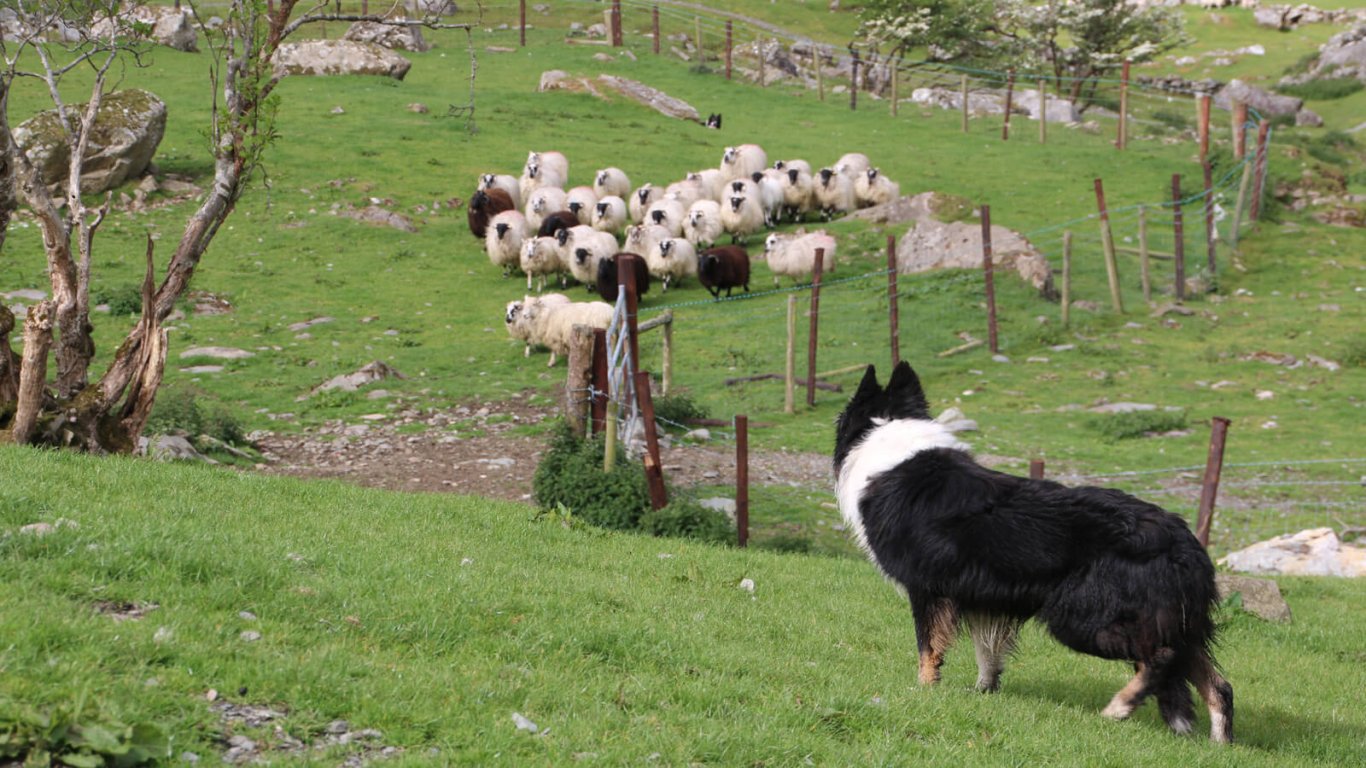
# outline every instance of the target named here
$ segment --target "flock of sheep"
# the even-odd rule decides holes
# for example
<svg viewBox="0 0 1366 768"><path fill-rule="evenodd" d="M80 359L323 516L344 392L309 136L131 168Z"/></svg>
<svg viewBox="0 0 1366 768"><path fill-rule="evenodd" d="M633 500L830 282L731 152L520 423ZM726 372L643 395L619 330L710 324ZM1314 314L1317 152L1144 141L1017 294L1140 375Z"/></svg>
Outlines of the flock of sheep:
<svg viewBox="0 0 1366 768"><path fill-rule="evenodd" d="M647 183L633 189L626 173L615 166L595 171L592 186L567 187L569 161L559 152L530 152L520 178L503 174L482 174L467 213L471 233L484 240L488 258L508 276L517 268L526 275L528 292L535 283L538 294L508 304L504 320L510 333L528 346L543 345L551 349L550 364L567 351L572 326L578 323L604 329L610 321L619 281L615 256L623 252L638 255L635 282L639 293L647 292L652 278L667 288L691 276L716 297L739 287L749 291L750 259L742 244L752 235L785 219L796 222L816 213L826 220L860 208L892 201L901 195L898 184L885 176L861 153L847 153L831 166L814 171L806 160L779 160L770 167L765 151L755 143L725 148L719 167L688 173L685 178L662 187ZM764 257L776 284L783 275L798 281L813 275L816 249L823 249L825 269L834 270L835 239L823 231L787 235L771 232L764 242ZM540 294L548 277L557 277L563 286L566 273L598 293L606 301L574 302L560 293ZM731 244L717 245L728 234Z"/></svg>

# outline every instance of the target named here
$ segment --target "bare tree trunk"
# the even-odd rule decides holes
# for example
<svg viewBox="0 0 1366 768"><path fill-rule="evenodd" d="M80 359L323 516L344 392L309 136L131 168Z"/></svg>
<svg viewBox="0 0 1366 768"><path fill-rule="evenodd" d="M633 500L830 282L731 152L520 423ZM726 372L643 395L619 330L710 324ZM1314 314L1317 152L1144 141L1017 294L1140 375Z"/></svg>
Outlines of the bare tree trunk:
<svg viewBox="0 0 1366 768"><path fill-rule="evenodd" d="M9 441L19 444L28 442L37 424L45 398L47 355L52 344L53 302L45 299L30 308L25 324L24 345L15 415L9 433Z"/></svg>
<svg viewBox="0 0 1366 768"><path fill-rule="evenodd" d="M4 405L16 402L19 389L19 372L20 358L11 349L9 337L15 326L15 317L10 309L0 302L0 430L7 420Z"/></svg>

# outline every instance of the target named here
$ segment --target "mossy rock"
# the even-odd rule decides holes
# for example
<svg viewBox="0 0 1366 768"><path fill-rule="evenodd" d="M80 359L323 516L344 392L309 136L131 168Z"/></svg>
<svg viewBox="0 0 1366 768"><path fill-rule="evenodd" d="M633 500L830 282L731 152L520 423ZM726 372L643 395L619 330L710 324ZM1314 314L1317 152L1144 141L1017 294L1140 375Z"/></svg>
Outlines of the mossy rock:
<svg viewBox="0 0 1366 768"><path fill-rule="evenodd" d="M167 114L166 103L150 92L133 89L106 94L101 101L85 154L81 185L83 194L96 194L106 191L142 174L148 166L164 134ZM71 147L55 109L39 113L14 129L15 142L23 149L51 192L58 196L65 193ZM68 114L74 122L87 106L83 103L68 106Z"/></svg>

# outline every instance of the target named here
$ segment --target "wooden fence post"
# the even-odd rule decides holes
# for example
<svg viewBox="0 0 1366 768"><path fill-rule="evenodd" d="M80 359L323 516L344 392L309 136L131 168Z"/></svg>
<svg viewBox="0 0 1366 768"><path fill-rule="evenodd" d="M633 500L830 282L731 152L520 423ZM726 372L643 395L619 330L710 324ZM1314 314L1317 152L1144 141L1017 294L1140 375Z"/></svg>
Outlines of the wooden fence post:
<svg viewBox="0 0 1366 768"><path fill-rule="evenodd" d="M1198 118L1199 154L1202 163L1208 158L1210 140L1210 116L1211 98L1208 93L1199 93L1197 97Z"/></svg>
<svg viewBox="0 0 1366 768"><path fill-rule="evenodd" d="M1070 230L1065 230L1063 234L1063 264L1061 298L1061 319L1064 327L1068 327L1070 319L1072 250L1073 234Z"/></svg>
<svg viewBox="0 0 1366 768"><path fill-rule="evenodd" d="M653 47L653 54L658 55L661 49L661 43L660 39L661 35L659 17L659 9L657 4L652 7L652 25Z"/></svg>
<svg viewBox="0 0 1366 768"><path fill-rule="evenodd" d="M1256 154L1256 167L1254 171L1253 192L1251 203L1251 221L1258 221L1260 217L1261 207L1267 168L1268 143L1270 124L1268 120L1262 119L1259 124Z"/></svg>
<svg viewBox="0 0 1366 768"><path fill-rule="evenodd" d="M815 400L816 368L818 329L819 301L821 280L823 271L824 248L816 248L813 277L811 289L810 322L809 326L808 355L807 405L814 408Z"/></svg>
<svg viewBox="0 0 1366 768"><path fill-rule="evenodd" d="M634 374L635 389L646 442L646 450L642 458L648 486L652 509L661 509L668 504L667 492L663 479L655 415L650 389L649 372L641 370Z"/></svg>
<svg viewBox="0 0 1366 768"><path fill-rule="evenodd" d="M726 33L725 42L725 59L724 57L726 79L731 81L732 75L732 64L733 42L732 29L733 25L732 21L727 19L725 29Z"/></svg>
<svg viewBox="0 0 1366 768"><path fill-rule="evenodd" d="M662 330L662 361L661 384L661 395L668 397L672 383L673 361L673 319L663 325Z"/></svg>
<svg viewBox="0 0 1366 768"><path fill-rule="evenodd" d="M1045 85L1045 80L1039 78L1038 82L1039 104L1039 142L1042 144L1046 143L1047 123L1047 110L1048 96Z"/></svg>
<svg viewBox="0 0 1366 768"><path fill-rule="evenodd" d="M616 448L618 429L618 425L612 402L609 398L605 427L604 448L603 469L604 473L611 473L615 467L616 459Z"/></svg>
<svg viewBox="0 0 1366 768"><path fill-rule="evenodd" d="M594 329L593 338L591 385L593 389L590 408L592 429L592 435L603 433L607 414L607 397L610 387L608 380L608 358L606 329Z"/></svg>
<svg viewBox="0 0 1366 768"><path fill-rule="evenodd" d="M1214 204L1212 184L1212 169L1209 162L1205 160L1202 164L1204 191L1204 208L1205 234L1207 249L1207 266L1211 287L1216 276L1216 234L1214 220Z"/></svg>
<svg viewBox="0 0 1366 768"><path fill-rule="evenodd" d="M1008 73L1007 89L1004 107L1004 116L1002 130L1002 141L1008 140L1009 136L1010 121L1013 96L1013 91L1015 80L1015 72L1013 68Z"/></svg>
<svg viewBox="0 0 1366 768"><path fill-rule="evenodd" d="M980 209L982 239L983 265L988 316L988 330L989 348L993 354L999 354L997 321L993 269L993 259L991 238L990 209L988 205L982 205Z"/></svg>
<svg viewBox="0 0 1366 768"><path fill-rule="evenodd" d="M613 47L623 47L622 15L620 0L613 0L612 9L612 15L611 38Z"/></svg>
<svg viewBox="0 0 1366 768"><path fill-rule="evenodd" d="M811 44L815 66L819 100L823 102L825 99L825 93L823 85L823 65L822 58L819 47L813 40Z"/></svg>
<svg viewBox="0 0 1366 768"><path fill-rule="evenodd" d="M594 329L589 326L577 324L572 327L569 351L567 358L567 376L564 397L564 413L573 434L581 439L586 434L592 387L591 387Z"/></svg>
<svg viewBox="0 0 1366 768"><path fill-rule="evenodd" d="M635 275L634 260L641 257L634 254L625 252L616 254L618 281L624 286L626 302L626 319L630 365L626 370L628 376L633 376L636 371L640 369L639 346L637 317L638 297Z"/></svg>
<svg viewBox="0 0 1366 768"><path fill-rule="evenodd" d="M1120 151L1127 148L1128 97L1131 62L1127 59L1122 63L1120 91L1120 106L1116 146Z"/></svg>
<svg viewBox="0 0 1366 768"><path fill-rule="evenodd" d="M792 415L795 411L795 371L796 349L795 339L796 329L796 294L789 294L787 298L787 341L785 365L785 391L784 412Z"/></svg>
<svg viewBox="0 0 1366 768"><path fill-rule="evenodd" d="M1215 501L1220 480L1227 431L1231 423L1229 419L1217 416L1212 419L1210 444L1206 467L1202 483L1202 489L1197 520L1196 533L1197 539L1203 547L1208 548L1210 530L1214 511Z"/></svg>
<svg viewBox="0 0 1366 768"><path fill-rule="evenodd" d="M1233 130L1233 149L1235 159L1242 160L1246 154L1246 127L1248 108L1246 102L1238 101L1233 104L1232 116Z"/></svg>
<svg viewBox="0 0 1366 768"><path fill-rule="evenodd" d="M891 105L890 109L892 117L898 117L898 104L899 98L898 94L899 86L899 66L889 57L888 61L889 75L891 79Z"/></svg>
<svg viewBox="0 0 1366 768"><path fill-rule="evenodd" d="M1029 475L1031 479L1038 480L1044 479L1045 471L1045 462L1041 459L1031 459L1030 464Z"/></svg>
<svg viewBox="0 0 1366 768"><path fill-rule="evenodd" d="M850 107L851 111L856 111L857 107L857 100L859 76L861 61L857 51L851 51L852 61L850 91Z"/></svg>
<svg viewBox="0 0 1366 768"><path fill-rule="evenodd" d="M1254 172L1254 163L1250 161L1245 161L1237 199L1232 221L1229 239L1230 246L1236 249L1240 238L1240 229L1244 214L1250 185Z"/></svg>
<svg viewBox="0 0 1366 768"><path fill-rule="evenodd" d="M1172 190L1174 225L1174 251L1175 283L1174 288L1176 301L1184 300L1184 292L1185 273L1184 264L1184 234L1181 193L1181 174L1172 174Z"/></svg>
<svg viewBox="0 0 1366 768"><path fill-rule="evenodd" d="M526 0L520 0L519 5L519 12L520 46L524 48L526 44Z"/></svg>
<svg viewBox="0 0 1366 768"><path fill-rule="evenodd" d="M896 237L888 234L887 241L887 257L890 339L892 363L894 369L900 360L899 339L899 331L898 270L896 255Z"/></svg>
<svg viewBox="0 0 1366 768"><path fill-rule="evenodd" d="M1138 230L1141 284L1144 303L1150 303L1152 299L1151 293L1150 257L1147 224L1147 206L1140 206L1138 210Z"/></svg>
<svg viewBox="0 0 1366 768"><path fill-rule="evenodd" d="M961 75L961 91L962 123L961 121L962 132L967 133L969 130L969 83L967 74Z"/></svg>
<svg viewBox="0 0 1366 768"><path fill-rule="evenodd" d="M734 419L736 439L736 518L738 547L746 548L749 536L749 489L748 466L748 427L746 415L736 415Z"/></svg>
<svg viewBox="0 0 1366 768"><path fill-rule="evenodd" d="M1097 177L1094 181L1094 187L1100 218L1102 244L1113 308L1119 315L1124 313L1113 237L1101 179Z"/></svg>

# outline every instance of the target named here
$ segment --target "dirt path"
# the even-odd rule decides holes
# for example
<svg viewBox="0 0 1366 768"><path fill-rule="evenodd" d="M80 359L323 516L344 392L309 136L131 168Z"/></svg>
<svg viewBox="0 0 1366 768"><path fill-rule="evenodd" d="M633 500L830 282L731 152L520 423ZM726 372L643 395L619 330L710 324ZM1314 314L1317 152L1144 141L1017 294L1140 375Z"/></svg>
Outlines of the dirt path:
<svg viewBox="0 0 1366 768"><path fill-rule="evenodd" d="M265 473L303 477L334 478L364 486L406 491L463 493L518 501L531 501L533 476L547 439L510 433L514 428L557 418L556 410L514 400L435 411L405 410L357 423L333 421L302 433L267 433L254 436L267 461ZM668 482L678 486L734 484L734 448L729 443L674 445L660 451ZM756 484L830 489L833 482L828 455L779 451L750 451L750 478Z"/></svg>

